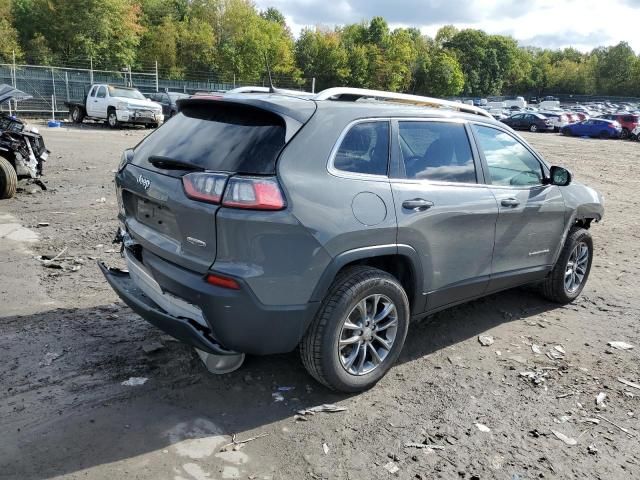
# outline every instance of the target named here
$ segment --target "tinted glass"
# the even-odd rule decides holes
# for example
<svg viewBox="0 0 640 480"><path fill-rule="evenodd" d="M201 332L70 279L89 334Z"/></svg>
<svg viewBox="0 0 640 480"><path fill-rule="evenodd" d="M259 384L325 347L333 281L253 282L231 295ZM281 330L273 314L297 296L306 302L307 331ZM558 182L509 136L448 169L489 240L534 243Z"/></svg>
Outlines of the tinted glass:
<svg viewBox="0 0 640 480"><path fill-rule="evenodd" d="M516 139L504 132L493 128L475 125L475 129L479 146L483 153L488 165L491 183L495 185L517 186L538 185L542 183L542 167L538 160Z"/></svg>
<svg viewBox="0 0 640 480"><path fill-rule="evenodd" d="M210 170L257 174L275 174L276 160L285 143L285 127L281 118L264 110L246 106L227 104L221 102L203 101L182 106L180 113L150 135L136 148L133 163L149 168L147 161L150 156L161 156L198 166Z"/></svg>
<svg viewBox="0 0 640 480"><path fill-rule="evenodd" d="M350 129L342 141L334 159L334 168L349 172L382 175L386 175L389 155L389 123L385 121L357 123Z"/></svg>
<svg viewBox="0 0 640 480"><path fill-rule="evenodd" d="M97 91L97 87L93 87L91 90L90 95L91 97L95 97L96 91Z"/></svg>
<svg viewBox="0 0 640 480"><path fill-rule="evenodd" d="M456 123L422 122L413 122L405 121L399 123L399 132L401 152L407 178L464 183L476 183L476 173L469 141L464 126Z"/></svg>
<svg viewBox="0 0 640 480"><path fill-rule="evenodd" d="M106 96L106 88L103 86L98 89L97 96L99 98L105 98Z"/></svg>

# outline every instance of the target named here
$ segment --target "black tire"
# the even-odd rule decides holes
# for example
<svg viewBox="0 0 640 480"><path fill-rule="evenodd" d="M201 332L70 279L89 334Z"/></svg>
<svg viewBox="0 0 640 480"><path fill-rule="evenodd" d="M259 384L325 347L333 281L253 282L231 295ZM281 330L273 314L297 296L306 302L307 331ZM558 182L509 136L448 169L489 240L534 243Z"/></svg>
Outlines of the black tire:
<svg viewBox="0 0 640 480"><path fill-rule="evenodd" d="M607 139L611 138L608 132L606 131L601 131L599 135L599 138L602 139Z"/></svg>
<svg viewBox="0 0 640 480"><path fill-rule="evenodd" d="M640 142L640 134L639 134L635 136L635 140Z"/></svg>
<svg viewBox="0 0 640 480"><path fill-rule="evenodd" d="M564 136L568 136L569 137L573 136L573 135L570 129L564 128L561 130L561 134Z"/></svg>
<svg viewBox="0 0 640 480"><path fill-rule="evenodd" d="M112 107L110 107L107 112L107 124L110 128L115 129L119 128L120 127L120 123L117 119L116 110Z"/></svg>
<svg viewBox="0 0 640 480"><path fill-rule="evenodd" d="M158 124L156 123L152 123L154 124L145 124L145 128L150 129L154 129L158 128Z"/></svg>
<svg viewBox="0 0 640 480"><path fill-rule="evenodd" d="M571 302L580 295L588 279L593 259L593 242L589 231L583 228L576 227L571 230L568 235L559 257L553 269L549 275L541 285L543 296L554 302L564 304ZM584 270L584 276L579 286L574 290L569 291L565 284L565 277L569 267L569 262L576 247L582 244L586 245L589 253L588 261Z"/></svg>
<svg viewBox="0 0 640 480"><path fill-rule="evenodd" d="M70 115L71 115L71 119L74 123L79 124L83 122L85 115L84 109L77 105L72 108Z"/></svg>
<svg viewBox="0 0 640 480"><path fill-rule="evenodd" d="M16 194L17 186L17 175L15 170L11 163L6 159L0 156L0 199L7 199L11 198Z"/></svg>
<svg viewBox="0 0 640 480"><path fill-rule="evenodd" d="M625 139L629 138L630 134L630 132L627 128L623 128L621 134L620 138Z"/></svg>
<svg viewBox="0 0 640 480"><path fill-rule="evenodd" d="M536 124L531 124L529 128L529 131L534 133L538 131L538 128Z"/></svg>
<svg viewBox="0 0 640 480"><path fill-rule="evenodd" d="M362 391L372 387L383 377L397 360L405 340L408 327L410 314L408 298L403 288L396 278L384 271L366 266L355 266L347 269L336 278L313 322L300 343L300 352L303 365L315 379L330 389L348 393ZM374 294L384 295L396 306L397 326L394 339L386 357L370 372L357 375L348 372L347 367L342 364L338 347L343 325L350 313L354 312L358 303ZM364 352L369 352L365 346Z"/></svg>

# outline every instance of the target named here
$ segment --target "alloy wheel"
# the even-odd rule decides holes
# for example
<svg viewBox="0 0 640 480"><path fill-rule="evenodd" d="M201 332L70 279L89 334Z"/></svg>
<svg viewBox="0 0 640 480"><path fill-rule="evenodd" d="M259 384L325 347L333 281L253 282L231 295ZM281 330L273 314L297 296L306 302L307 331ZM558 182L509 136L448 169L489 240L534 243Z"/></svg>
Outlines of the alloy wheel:
<svg viewBox="0 0 640 480"><path fill-rule="evenodd" d="M576 292L582 284L586 275L590 255L589 248L586 243L580 241L574 248L570 256L565 270L564 283L566 292L571 294Z"/></svg>
<svg viewBox="0 0 640 480"><path fill-rule="evenodd" d="M398 314L396 306L386 295L374 294L360 300L347 316L344 321L338 343L338 353L341 365L348 373L358 376L368 374L380 366L389 354L395 342L398 326Z"/></svg>

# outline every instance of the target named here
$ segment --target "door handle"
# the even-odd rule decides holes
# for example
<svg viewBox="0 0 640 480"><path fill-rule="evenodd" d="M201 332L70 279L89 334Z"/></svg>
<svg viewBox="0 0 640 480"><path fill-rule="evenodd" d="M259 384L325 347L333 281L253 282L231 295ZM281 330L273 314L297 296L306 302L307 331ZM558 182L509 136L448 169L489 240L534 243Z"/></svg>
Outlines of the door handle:
<svg viewBox="0 0 640 480"><path fill-rule="evenodd" d="M434 206L433 202L420 198L414 198L416 199L405 200L402 204L403 208L415 211L416 212L424 211Z"/></svg>
<svg viewBox="0 0 640 480"><path fill-rule="evenodd" d="M516 207L520 205L520 201L515 198L507 198L501 200L501 205L505 207Z"/></svg>

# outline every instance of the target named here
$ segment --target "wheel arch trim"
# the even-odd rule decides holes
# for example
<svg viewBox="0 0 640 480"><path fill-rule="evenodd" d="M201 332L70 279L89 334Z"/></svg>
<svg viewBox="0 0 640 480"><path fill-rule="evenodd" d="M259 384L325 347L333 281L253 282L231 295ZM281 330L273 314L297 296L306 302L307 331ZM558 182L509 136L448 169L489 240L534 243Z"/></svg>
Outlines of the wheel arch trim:
<svg viewBox="0 0 640 480"><path fill-rule="evenodd" d="M394 255L399 255L407 259L412 271L413 291L407 294L414 299L412 306L412 314L421 313L424 309L424 303L426 298L424 294L423 283L423 273L420 258L417 252L413 247L403 244L390 244L386 245L380 245L358 248L346 251L336 255L325 269L312 294L310 301L322 301L326 295L338 272L345 266L356 261L385 256Z"/></svg>

